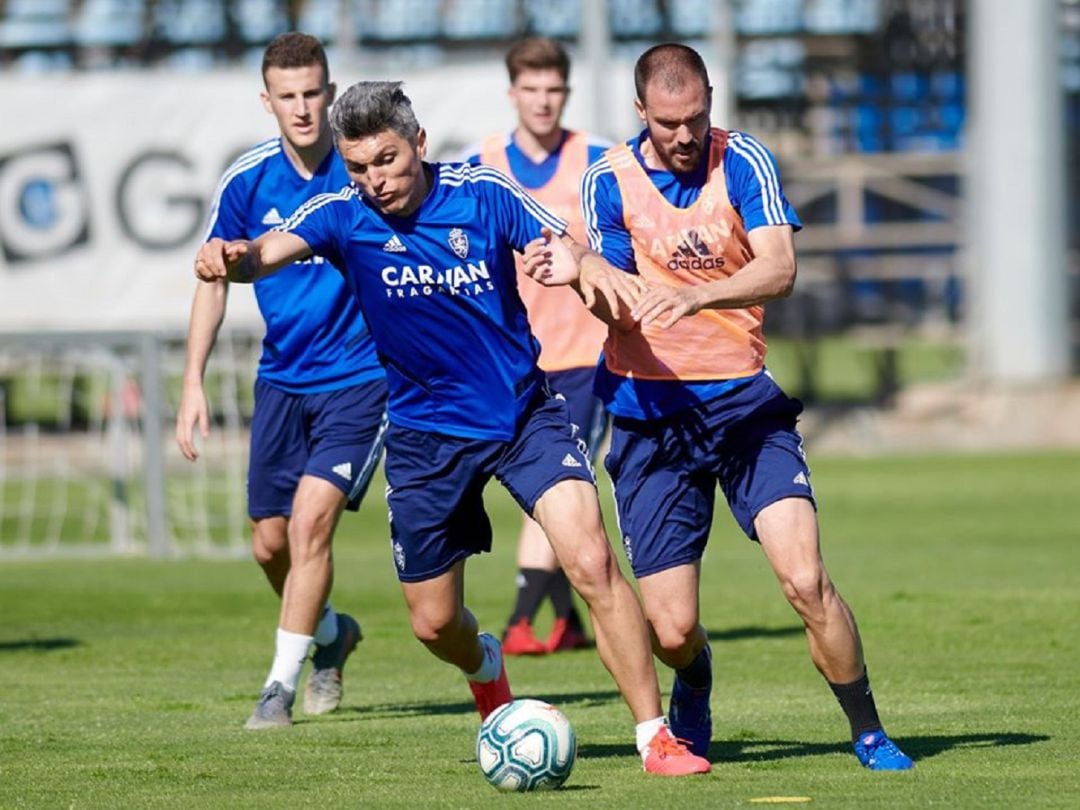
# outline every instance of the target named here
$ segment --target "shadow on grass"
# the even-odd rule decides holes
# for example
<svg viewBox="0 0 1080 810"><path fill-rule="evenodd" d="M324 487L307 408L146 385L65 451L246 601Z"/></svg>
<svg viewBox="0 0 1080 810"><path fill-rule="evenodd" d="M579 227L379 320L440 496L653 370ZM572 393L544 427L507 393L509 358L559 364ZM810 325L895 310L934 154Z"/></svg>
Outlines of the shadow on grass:
<svg viewBox="0 0 1080 810"><path fill-rule="evenodd" d="M839 753L852 753L849 743L809 743L793 740L762 739L738 741L713 740L708 757L711 762L756 762L782 760L790 758L829 755ZM1002 732L989 732L981 734L918 736L900 737L895 740L901 749L917 761L928 759L946 751L959 748L1028 745L1049 740L1048 735ZM632 744L581 744L579 740L578 754L582 757L619 757L637 754Z"/></svg>
<svg viewBox="0 0 1080 810"><path fill-rule="evenodd" d="M471 701L440 702L414 701L410 702L375 704L366 706L341 707L335 714L343 716L355 715L387 718L431 715L476 714L475 704ZM519 697L533 697L544 700L561 707L604 704L623 700L617 690L602 690L586 692L546 692L541 694L519 695Z"/></svg>
<svg viewBox="0 0 1080 810"><path fill-rule="evenodd" d="M710 641L735 641L756 638L777 638L795 636L803 636L804 628L800 625L780 628L769 628L757 626L749 626L732 628L725 630L708 630L707 635Z"/></svg>
<svg viewBox="0 0 1080 810"><path fill-rule="evenodd" d="M68 638L49 638L47 639L30 639L11 641L0 641L0 653L26 651L44 652L81 646L82 642L76 639Z"/></svg>

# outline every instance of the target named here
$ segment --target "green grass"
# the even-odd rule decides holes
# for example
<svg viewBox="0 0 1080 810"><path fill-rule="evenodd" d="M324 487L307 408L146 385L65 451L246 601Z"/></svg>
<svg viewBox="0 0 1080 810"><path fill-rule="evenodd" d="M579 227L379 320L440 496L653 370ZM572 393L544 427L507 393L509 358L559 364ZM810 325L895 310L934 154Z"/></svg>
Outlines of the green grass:
<svg viewBox="0 0 1080 810"><path fill-rule="evenodd" d="M480 806L741 807L757 796L806 796L818 807L1080 807L1080 534L1080 454L820 460L815 466L827 562L860 622L879 708L892 734L919 762L913 774L873 774L858 767L846 743L846 724L829 691L809 663L802 634L756 547L740 537L726 512L718 518L704 567L703 619L713 639L715 666L713 774L676 783L643 775L633 752L631 721L594 653L586 651L508 664L517 694L550 699L562 707L579 732L579 759L566 788L556 793L501 797L484 783L472 758L477 721L461 676L429 655L411 638L387 547L384 507L377 496L342 524L337 546L336 604L361 617L367 637L347 670L345 704L336 715L299 720L292 730L253 734L241 729L271 658L276 603L253 563L131 560L7 562L0 569L0 807L475 807ZM496 553L470 563L467 600L486 628L498 630L512 599L514 507L496 486L488 497L499 540Z"/></svg>

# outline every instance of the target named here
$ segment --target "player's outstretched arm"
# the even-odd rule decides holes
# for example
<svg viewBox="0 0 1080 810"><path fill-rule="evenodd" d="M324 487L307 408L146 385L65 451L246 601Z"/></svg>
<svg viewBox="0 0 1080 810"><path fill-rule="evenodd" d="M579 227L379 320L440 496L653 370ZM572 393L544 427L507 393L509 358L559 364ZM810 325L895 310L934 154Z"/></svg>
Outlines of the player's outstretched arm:
<svg viewBox="0 0 1080 810"><path fill-rule="evenodd" d="M176 421L176 440L183 456L190 461L195 461L199 456L194 440L194 429L196 424L204 440L209 434L209 408L203 385L205 368L225 313L228 286L223 284L197 284L192 306L187 339L187 351L179 406Z"/></svg>
<svg viewBox="0 0 1080 810"><path fill-rule="evenodd" d="M631 307L648 287L640 277L620 271L611 265L595 252L566 235L556 238L546 227L542 232L542 237L529 243L523 253L523 271L536 281L547 286L571 285L581 296L586 306L602 319L610 323L618 323L626 317Z"/></svg>
<svg viewBox="0 0 1080 810"><path fill-rule="evenodd" d="M195 275L202 280L208 282L217 282L225 280L241 283L251 283L289 264L311 255L312 251L306 242L295 234L276 231L269 231L253 241L247 240L227 241L215 238L202 245L195 260Z"/></svg>

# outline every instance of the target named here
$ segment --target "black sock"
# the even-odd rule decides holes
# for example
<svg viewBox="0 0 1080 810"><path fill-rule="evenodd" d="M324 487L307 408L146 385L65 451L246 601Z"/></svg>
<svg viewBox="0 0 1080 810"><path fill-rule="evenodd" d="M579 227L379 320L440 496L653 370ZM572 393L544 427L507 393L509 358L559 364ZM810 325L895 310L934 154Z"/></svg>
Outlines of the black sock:
<svg viewBox="0 0 1080 810"><path fill-rule="evenodd" d="M852 741L856 740L865 732L880 730L882 726L879 718L865 669L863 676L852 683L844 684L834 684L830 682L829 685L848 719L851 727Z"/></svg>
<svg viewBox="0 0 1080 810"><path fill-rule="evenodd" d="M553 574L548 586L548 592L554 609L555 617L566 619L569 628L580 632L584 631L582 620L574 604L571 586L563 569L559 568Z"/></svg>
<svg viewBox="0 0 1080 810"><path fill-rule="evenodd" d="M711 687L712 678L711 657L710 649L707 644L699 653L686 667L676 670L677 677L687 686L693 689L706 689Z"/></svg>
<svg viewBox="0 0 1080 810"><path fill-rule="evenodd" d="M513 624L523 618L531 622L536 614L547 590L553 573L541 569L523 568L518 571L517 583L518 587L515 607L508 623Z"/></svg>

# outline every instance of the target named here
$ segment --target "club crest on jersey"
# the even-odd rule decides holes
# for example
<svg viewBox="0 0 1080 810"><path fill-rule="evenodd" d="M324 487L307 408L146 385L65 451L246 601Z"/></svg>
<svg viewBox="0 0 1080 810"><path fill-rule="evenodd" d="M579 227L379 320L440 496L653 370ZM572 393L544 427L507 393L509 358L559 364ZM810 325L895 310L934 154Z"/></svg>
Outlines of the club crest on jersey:
<svg viewBox="0 0 1080 810"><path fill-rule="evenodd" d="M461 228L454 228L449 231L448 238L448 242L451 248L459 258L464 259L467 257L469 250L469 241L466 233Z"/></svg>

